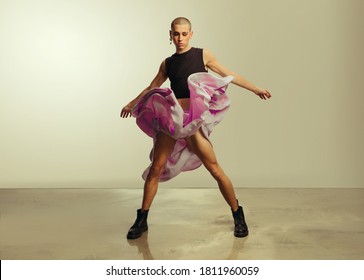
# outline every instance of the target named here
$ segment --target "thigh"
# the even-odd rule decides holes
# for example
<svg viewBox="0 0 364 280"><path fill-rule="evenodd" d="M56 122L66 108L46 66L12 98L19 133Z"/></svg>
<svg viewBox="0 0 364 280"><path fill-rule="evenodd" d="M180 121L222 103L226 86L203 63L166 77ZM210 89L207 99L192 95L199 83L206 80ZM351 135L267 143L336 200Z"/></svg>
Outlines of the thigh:
<svg viewBox="0 0 364 280"><path fill-rule="evenodd" d="M217 159L211 143L203 134L199 129L195 134L187 138L186 140L190 149L197 155L202 162L207 168L212 165L217 163Z"/></svg>
<svg viewBox="0 0 364 280"><path fill-rule="evenodd" d="M153 151L153 164L157 165L164 166L168 159L168 158L172 151L174 147L176 140L166 134L159 132L156 137L154 144Z"/></svg>

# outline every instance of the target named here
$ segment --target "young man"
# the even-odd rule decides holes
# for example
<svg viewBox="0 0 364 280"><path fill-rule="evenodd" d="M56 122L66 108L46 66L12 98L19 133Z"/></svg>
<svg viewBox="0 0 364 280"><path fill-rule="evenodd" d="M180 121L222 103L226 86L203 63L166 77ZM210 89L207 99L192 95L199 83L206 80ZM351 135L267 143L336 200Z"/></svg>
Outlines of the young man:
<svg viewBox="0 0 364 280"><path fill-rule="evenodd" d="M224 93L227 86L230 82L248 90L265 100L272 96L269 92L254 85L241 76L222 66L211 53L205 49L198 49L190 46L190 41L193 35L190 20L180 17L171 22L170 40L175 45L176 53L163 61L157 74L149 86L123 108L120 116L124 118L134 115L141 129L154 139L154 144L151 159L152 163L144 173L145 182L143 199L141 208L137 212L137 218L127 235L128 240L138 238L148 229L147 220L148 212L156 194L159 182L171 179L180 172L194 169L203 164L217 182L222 195L231 208L235 226L234 233L235 237L244 237L248 235L248 228L246 224L242 207L238 204L232 183L217 161L213 148L208 138L213 126L220 121L229 104L227 97ZM158 89L168 78L170 78L172 91ZM223 78L214 77L206 73L208 68Z"/></svg>

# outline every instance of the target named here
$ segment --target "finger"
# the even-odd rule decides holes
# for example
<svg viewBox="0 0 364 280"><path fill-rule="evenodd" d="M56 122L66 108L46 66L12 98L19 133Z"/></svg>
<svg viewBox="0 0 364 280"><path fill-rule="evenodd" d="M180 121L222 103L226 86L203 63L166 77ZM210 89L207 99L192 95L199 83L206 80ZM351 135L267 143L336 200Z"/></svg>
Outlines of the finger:
<svg viewBox="0 0 364 280"><path fill-rule="evenodd" d="M127 117L131 116L131 112L126 111L126 112L123 113L123 118L129 118Z"/></svg>

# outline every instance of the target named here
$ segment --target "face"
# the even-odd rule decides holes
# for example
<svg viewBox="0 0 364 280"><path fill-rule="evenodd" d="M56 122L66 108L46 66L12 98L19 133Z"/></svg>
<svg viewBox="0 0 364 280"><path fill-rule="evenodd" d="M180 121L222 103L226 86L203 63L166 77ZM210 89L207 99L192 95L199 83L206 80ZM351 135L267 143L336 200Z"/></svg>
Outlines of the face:
<svg viewBox="0 0 364 280"><path fill-rule="evenodd" d="M177 52L182 52L188 48L189 46L189 42L192 37L193 33L190 29L190 26L187 24L176 24L170 32L170 35L174 44L176 47Z"/></svg>

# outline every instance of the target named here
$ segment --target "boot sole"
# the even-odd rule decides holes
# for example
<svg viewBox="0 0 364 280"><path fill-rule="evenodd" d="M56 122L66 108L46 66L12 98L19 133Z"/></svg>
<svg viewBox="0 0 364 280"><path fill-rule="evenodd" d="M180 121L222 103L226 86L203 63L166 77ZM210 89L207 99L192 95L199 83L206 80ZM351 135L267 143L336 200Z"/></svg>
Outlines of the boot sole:
<svg viewBox="0 0 364 280"><path fill-rule="evenodd" d="M137 235L129 235L128 233L127 238L127 239L131 239L131 240L140 238L143 234L144 233L148 231L148 228L144 230L141 234Z"/></svg>
<svg viewBox="0 0 364 280"><path fill-rule="evenodd" d="M245 237L249 235L249 232L245 232L247 233L239 234L234 234L235 237L241 238Z"/></svg>

